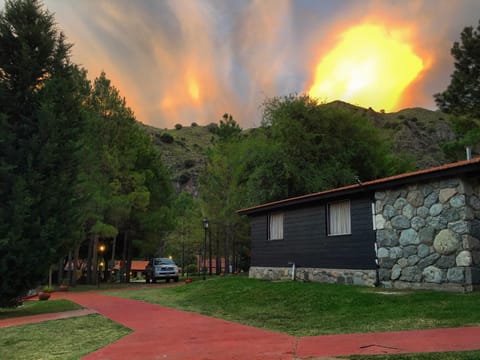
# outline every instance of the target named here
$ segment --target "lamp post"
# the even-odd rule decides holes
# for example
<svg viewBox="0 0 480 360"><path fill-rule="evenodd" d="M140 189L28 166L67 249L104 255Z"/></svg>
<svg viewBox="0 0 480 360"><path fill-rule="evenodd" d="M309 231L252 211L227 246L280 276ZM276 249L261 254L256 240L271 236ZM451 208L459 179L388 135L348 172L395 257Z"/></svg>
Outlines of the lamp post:
<svg viewBox="0 0 480 360"><path fill-rule="evenodd" d="M98 249L99 255L97 261L97 285L98 289L100 286L100 282L101 278L100 273L101 275L101 270L100 268L103 264L103 253L105 250L105 245L101 244ZM102 256L102 260L100 262L100 256Z"/></svg>
<svg viewBox="0 0 480 360"><path fill-rule="evenodd" d="M202 266L203 276L203 280L206 280L206 256L207 238L207 233L209 224L208 220L209 219L205 217L203 220L203 222L205 233L204 241L203 256L202 262L203 262Z"/></svg>

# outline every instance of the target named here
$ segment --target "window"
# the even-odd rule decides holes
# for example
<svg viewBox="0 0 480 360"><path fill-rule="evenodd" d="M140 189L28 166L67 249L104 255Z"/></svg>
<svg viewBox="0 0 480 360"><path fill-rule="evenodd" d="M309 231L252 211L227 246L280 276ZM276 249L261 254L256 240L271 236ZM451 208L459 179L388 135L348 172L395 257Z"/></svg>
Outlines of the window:
<svg viewBox="0 0 480 360"><path fill-rule="evenodd" d="M278 240L283 239L283 226L284 214L282 213L273 213L269 215L268 222L268 240Z"/></svg>
<svg viewBox="0 0 480 360"><path fill-rule="evenodd" d="M350 201L346 200L348 201L344 201L328 204L328 235L342 235L351 234L351 226L350 205Z"/></svg>

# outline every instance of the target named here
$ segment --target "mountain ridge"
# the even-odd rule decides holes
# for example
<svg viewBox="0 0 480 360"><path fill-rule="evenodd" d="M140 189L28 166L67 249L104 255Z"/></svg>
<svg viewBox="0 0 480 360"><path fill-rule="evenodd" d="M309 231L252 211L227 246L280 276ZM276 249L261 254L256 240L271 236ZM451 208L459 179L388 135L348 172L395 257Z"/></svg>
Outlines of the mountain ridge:
<svg viewBox="0 0 480 360"><path fill-rule="evenodd" d="M402 154L411 158L416 162L417 169L423 169L444 164L449 162L441 148L442 143L458 140L452 127L449 115L437 110L431 110L419 107L408 108L388 113L382 111L378 112L370 108L365 108L340 101L334 101L323 105L339 107L364 114L381 133L392 141L392 148L394 152ZM152 138L154 143L159 149L164 164L170 171L175 188L177 192L184 191L190 192L194 197L198 196L199 176L205 167L207 152L216 137L213 123L202 127L193 122L191 126L176 125L175 129L161 129L146 125L143 125ZM246 129L241 132L246 134L253 129Z"/></svg>

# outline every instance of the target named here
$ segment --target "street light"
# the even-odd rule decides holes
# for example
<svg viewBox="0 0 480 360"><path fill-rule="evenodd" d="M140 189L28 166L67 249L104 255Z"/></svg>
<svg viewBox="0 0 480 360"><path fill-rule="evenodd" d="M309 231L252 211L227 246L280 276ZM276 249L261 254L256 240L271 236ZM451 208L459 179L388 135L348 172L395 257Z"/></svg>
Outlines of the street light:
<svg viewBox="0 0 480 360"><path fill-rule="evenodd" d="M103 253L105 250L105 245L101 244L98 249L99 255L98 254L97 265L97 285L98 289L100 287L101 271L100 267L104 265L103 260ZM102 256L102 261L100 261L100 256Z"/></svg>
<svg viewBox="0 0 480 360"><path fill-rule="evenodd" d="M203 267L202 269L203 271L203 280L206 280L206 256L207 238L207 233L209 224L208 220L209 219L205 217L203 220L203 222L205 233L204 241L203 256L203 260L202 258L203 264L202 263Z"/></svg>

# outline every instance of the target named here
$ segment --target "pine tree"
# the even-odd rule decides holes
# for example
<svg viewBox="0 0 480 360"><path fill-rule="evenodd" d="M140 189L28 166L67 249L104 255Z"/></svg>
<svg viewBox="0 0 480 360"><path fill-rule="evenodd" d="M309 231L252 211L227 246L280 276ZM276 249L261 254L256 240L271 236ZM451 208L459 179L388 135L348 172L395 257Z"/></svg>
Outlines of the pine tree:
<svg viewBox="0 0 480 360"><path fill-rule="evenodd" d="M83 119L79 95L82 91L82 74L69 60L70 45L66 44L64 35L56 29L52 14L44 10L38 0L6 1L4 10L0 15L0 103L3 114L0 122L2 151L0 166L2 173L0 241L0 273L5 274L0 280L0 306L13 303L22 292L35 286L45 277L50 264L54 263L78 226L76 212L74 189L77 179L78 160L77 156L78 142L81 135Z"/></svg>
<svg viewBox="0 0 480 360"><path fill-rule="evenodd" d="M480 120L480 19L477 28L467 27L461 32L461 42L454 42L451 53L455 60L454 64L455 68L451 76L451 82L444 92L434 95L436 103L442 111L459 115L466 115Z"/></svg>

